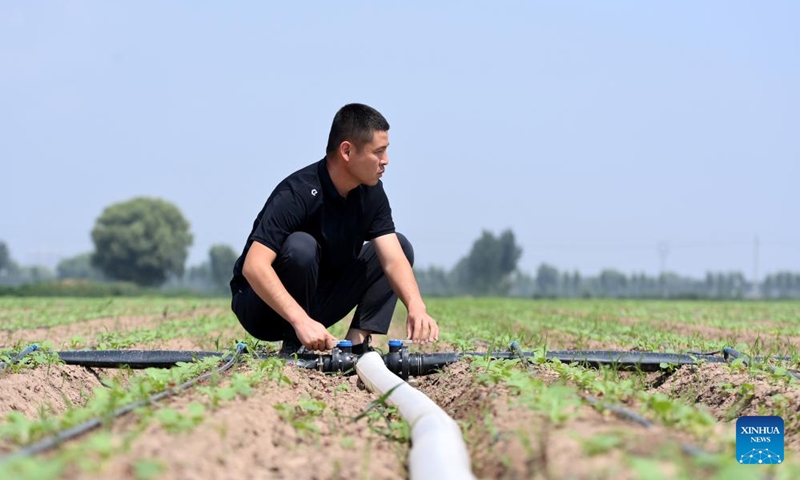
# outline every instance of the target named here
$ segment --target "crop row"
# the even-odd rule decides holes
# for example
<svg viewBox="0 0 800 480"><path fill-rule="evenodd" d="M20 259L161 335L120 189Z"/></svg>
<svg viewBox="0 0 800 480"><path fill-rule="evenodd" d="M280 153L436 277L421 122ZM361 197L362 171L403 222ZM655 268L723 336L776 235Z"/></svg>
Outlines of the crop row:
<svg viewBox="0 0 800 480"><path fill-rule="evenodd" d="M140 316L159 315L166 318L170 314L180 314L211 306L219 308L224 303L217 299L172 299L168 300L149 298L111 298L93 299L71 298L28 298L0 297L0 328L10 331L34 328L43 328L80 322L101 318L114 318L124 316Z"/></svg>

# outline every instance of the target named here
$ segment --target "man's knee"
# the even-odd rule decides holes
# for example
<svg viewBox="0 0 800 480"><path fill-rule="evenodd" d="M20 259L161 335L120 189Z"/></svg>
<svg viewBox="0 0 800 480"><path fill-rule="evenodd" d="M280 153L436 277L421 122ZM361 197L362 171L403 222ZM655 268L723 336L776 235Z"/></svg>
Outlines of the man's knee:
<svg viewBox="0 0 800 480"><path fill-rule="evenodd" d="M312 235L304 232L294 232L288 236L281 249L280 256L281 263L287 263L293 266L305 269L319 264L319 245Z"/></svg>
<svg viewBox="0 0 800 480"><path fill-rule="evenodd" d="M410 264L413 266L414 262L414 254L413 247L408 239L404 235L400 233L396 233L398 239L402 248L402 249Z"/></svg>

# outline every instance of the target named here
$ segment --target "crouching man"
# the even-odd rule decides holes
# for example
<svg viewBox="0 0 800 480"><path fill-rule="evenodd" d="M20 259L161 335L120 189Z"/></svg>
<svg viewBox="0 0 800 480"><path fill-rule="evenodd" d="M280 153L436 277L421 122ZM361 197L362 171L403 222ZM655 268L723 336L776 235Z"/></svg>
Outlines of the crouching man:
<svg viewBox="0 0 800 480"><path fill-rule="evenodd" d="M256 217L242 254L235 264L231 285L233 310L245 330L256 338L267 341L283 340L281 355L292 355L302 346L310 350L325 350L333 347L337 340L326 330L356 308L347 336L353 343L353 351L358 354L369 351L370 333L387 334L398 296L407 308L407 337L416 342L436 341L439 333L437 322L428 314L413 273L413 248L402 234L396 233L389 202L380 180L388 164L389 124L377 110L363 104L347 104L334 117L324 158L290 175L277 185Z"/></svg>

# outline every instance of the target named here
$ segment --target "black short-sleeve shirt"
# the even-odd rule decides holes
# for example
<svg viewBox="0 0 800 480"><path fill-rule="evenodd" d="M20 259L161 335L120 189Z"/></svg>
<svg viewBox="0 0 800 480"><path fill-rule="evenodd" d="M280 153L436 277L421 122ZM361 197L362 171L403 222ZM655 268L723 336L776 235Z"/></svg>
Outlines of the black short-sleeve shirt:
<svg viewBox="0 0 800 480"><path fill-rule="evenodd" d="M364 242L395 231L390 205L381 182L374 186L361 185L349 192L346 199L339 194L332 182L324 159L295 172L278 184L255 219L253 226L242 254L235 264L231 286L234 293L243 285L247 283L242 272L245 257L254 240L278 253L289 234L296 232L305 232L314 237L321 247L320 278L332 277L357 258Z"/></svg>

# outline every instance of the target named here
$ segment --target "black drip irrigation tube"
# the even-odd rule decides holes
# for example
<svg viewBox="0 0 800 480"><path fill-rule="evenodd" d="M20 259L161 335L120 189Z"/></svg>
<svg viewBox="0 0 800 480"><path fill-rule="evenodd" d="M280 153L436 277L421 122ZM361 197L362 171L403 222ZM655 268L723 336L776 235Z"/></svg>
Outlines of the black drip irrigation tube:
<svg viewBox="0 0 800 480"><path fill-rule="evenodd" d="M10 362L0 362L0 369L3 369L10 365L16 364L18 362L24 357L33 352L39 349L39 344L32 344L17 354L8 361Z"/></svg>
<svg viewBox="0 0 800 480"><path fill-rule="evenodd" d="M622 419L634 422L648 429L654 426L654 423L632 411L624 407L618 405L605 402L593 396L583 393L579 393L580 398L593 406L610 411ZM697 456L708 455L708 453L700 448L687 443L681 442L681 447L684 452L690 455ZM524 354L518 342L515 341L510 344L511 349L520 359L525 360ZM531 373L530 363L526 362L526 368Z"/></svg>
<svg viewBox="0 0 800 480"><path fill-rule="evenodd" d="M112 412L109 417L96 417L78 425L61 431L52 436L23 448L0 458L0 463L46 451L59 445L63 442L88 432L102 425L103 421L109 418L113 419L129 413L139 407L155 402L184 390L216 374L223 373L234 365L246 348L243 343L239 343L233 353L224 358L227 362L218 368L198 376L175 387L167 389L148 398L131 403ZM214 352L216 356L223 357L220 353Z"/></svg>
<svg viewBox="0 0 800 480"><path fill-rule="evenodd" d="M603 366L607 366L621 370L629 370L649 372L662 370L665 365L672 367L710 363L726 363L728 356L693 352L685 354L635 351L564 350L545 352L544 357L548 360L558 360L567 364L575 363L597 368ZM494 359L531 358L542 354L534 352L524 352L516 344L516 351L508 352L490 352L434 353L422 354L409 352L408 348L400 341L389 341L389 352L383 355L383 359L389 370L406 380L410 376L422 376L440 371L446 366L468 356L482 356ZM357 356L347 347L336 346L330 354L301 354L289 358L289 363L298 366L326 372L352 372ZM782 360L790 360L790 357L763 357L763 359Z"/></svg>
<svg viewBox="0 0 800 480"><path fill-rule="evenodd" d="M611 366L627 370L658 371L664 363L672 365L695 365L703 362L724 364L725 360L722 356L643 352L597 351L566 351L550 351L545 353L546 359L557 359L562 362L584 364L592 367ZM222 356L220 352L200 351L128 350L62 351L57 353L66 364L97 368L169 368L180 362L188 362L212 356ZM421 376L437 372L446 366L468 356L487 356L494 359L515 359L517 354L509 352L485 353L481 352L443 353L410 353L407 346L390 346L388 353L382 356L389 370L405 379L411 376ZM342 372L352 372L358 356L348 347L335 347L330 354L304 353L285 358L293 365L329 373ZM252 355L257 358L276 356L257 352ZM537 354L533 352L523 352L524 357L532 357Z"/></svg>
<svg viewBox="0 0 800 480"><path fill-rule="evenodd" d="M624 370L658 371L666 364L672 366L695 365L706 363L721 363L744 356L727 346L723 351L723 356L707 353L694 352L685 354L633 351L575 350L549 351L544 354L547 360L556 359L564 363L577 363L592 367L609 366ZM170 368L182 362L192 362L196 360L215 356L222 357L225 353L208 351L131 350L79 350L56 352L64 364L98 368ZM397 341L398 345L390 345L389 352L383 355L384 362L391 371L405 379L411 376L421 376L437 372L446 366L468 356L487 356L494 359L530 358L540 354L533 352L506 352L410 353L408 347ZM353 354L350 347L336 347L328 354L303 353L284 358L291 364L328 373L344 372L352 373L358 355ZM38 347L31 346L16 356L12 363ZM758 360L769 359L786 361L791 357L754 357ZM255 352L253 358L269 358L277 355Z"/></svg>
<svg viewBox="0 0 800 480"><path fill-rule="evenodd" d="M214 356L224 357L222 352L199 351L138 350L79 350L75 351L61 351L56 353L66 365L75 365L96 368L113 368L126 367L134 369L151 368L170 368L182 362L186 363Z"/></svg>
<svg viewBox="0 0 800 480"><path fill-rule="evenodd" d="M665 365L672 367L710 363L724 363L743 355L727 347L719 352L666 353L635 351L575 350L547 351L543 356L548 360L558 360L564 363L575 363L591 367L607 366L621 370L658 371ZM65 364L97 368L170 368L181 362L189 362L215 356L222 357L224 353L209 351L131 350L79 350L56 352ZM389 351L382 356L388 369L406 380L411 376L422 376L440 371L448 365L469 356L480 356L498 359L527 358L538 357L541 353L520 350L518 343L514 352L474 352L410 353L408 348L402 341L392 340L389 344ZM302 353L284 358L292 365L328 373L353 373L358 356L343 342L328 354ZM253 358L269 358L277 355L263 352L252 352ZM756 359L789 360L791 357L755 357ZM790 372L794 377L798 374Z"/></svg>
<svg viewBox="0 0 800 480"><path fill-rule="evenodd" d="M769 359L785 361L791 360L791 357L749 357L734 349L729 347L724 347L722 350L725 360L731 363L735 360L742 359L746 365L751 365L753 360L762 361ZM800 381L800 374L794 371L787 369L785 373ZM769 365L765 365L770 372L775 373L776 371L775 367Z"/></svg>

